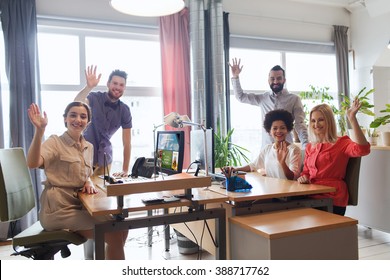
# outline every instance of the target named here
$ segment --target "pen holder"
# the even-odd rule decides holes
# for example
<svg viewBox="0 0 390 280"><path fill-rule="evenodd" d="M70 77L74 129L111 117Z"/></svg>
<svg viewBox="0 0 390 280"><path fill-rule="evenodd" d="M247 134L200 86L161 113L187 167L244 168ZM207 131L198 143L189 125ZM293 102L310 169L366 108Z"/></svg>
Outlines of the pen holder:
<svg viewBox="0 0 390 280"><path fill-rule="evenodd" d="M238 176L233 176L229 178L228 179L227 177L225 182L227 191L240 192L245 192L250 191L251 188L252 190L252 187L246 180L241 178Z"/></svg>

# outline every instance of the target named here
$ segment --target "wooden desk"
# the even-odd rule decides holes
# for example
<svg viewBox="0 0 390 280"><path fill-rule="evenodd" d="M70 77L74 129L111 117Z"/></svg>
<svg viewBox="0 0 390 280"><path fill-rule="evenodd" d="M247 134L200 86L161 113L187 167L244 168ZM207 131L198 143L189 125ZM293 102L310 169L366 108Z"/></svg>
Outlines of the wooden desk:
<svg viewBox="0 0 390 280"><path fill-rule="evenodd" d="M262 200L276 198L280 198L298 196L316 194L334 192L336 188L326 186L311 184L301 184L296 181L290 180L267 177L263 176L256 172L250 172L252 173L247 173L245 178L253 187L249 192L231 192L218 186L214 186L210 187L211 190L218 193L227 195L230 201L237 202L252 200Z"/></svg>
<svg viewBox="0 0 390 280"><path fill-rule="evenodd" d="M255 172L251 173L247 173L245 179L254 187L248 192L230 192L218 185L213 185L209 187L210 191L227 196L225 203L220 204L226 209L227 225L230 217L281 210L306 207L323 208L330 212L333 210L332 200L328 198L324 199L313 199L307 198L307 195L331 192L335 191L335 188L326 186L310 184L301 184L296 181L275 178L265 177ZM203 223L197 222L191 223L191 230L198 241L203 235ZM195 242L195 239L187 228L174 225L176 230L177 229L188 238ZM215 250L216 248L213 243L205 240L203 248L212 254L216 254ZM227 228L227 240L229 240L229 232ZM229 248L227 248L228 254L230 258ZM218 205L213 205L213 207L218 207Z"/></svg>
<svg viewBox="0 0 390 280"><path fill-rule="evenodd" d="M327 186L312 184L301 184L296 181L276 178L266 177L256 172L250 172L252 173L247 173L245 178L253 187L249 192L233 192L223 189L219 186L211 186L210 190L220 194L224 194L227 195L229 202L233 207L233 215L242 215L246 214L272 211L276 210L289 209L299 207L307 207L324 208L329 212L333 212L333 204L332 199L328 198L318 199L312 199L307 197L308 195L332 192L334 192L335 188Z"/></svg>
<svg viewBox="0 0 390 280"><path fill-rule="evenodd" d="M111 185L104 186L96 195L91 195L80 193L80 199L90 214L95 217L110 214L115 215L115 219L105 222L96 224L94 232L95 238L95 251L96 259L104 259L104 235L106 232L119 231L144 227L150 227L158 225L165 225L200 220L214 219L218 222L215 231L220 246L216 257L219 259L226 259L226 220L225 209L221 208L204 210L204 205L208 203L226 201L226 196L209 191L199 187L209 186L210 182L210 178L194 177L188 174L184 175L179 174L176 178L170 178L170 180L147 182L142 190L139 182L134 183L135 187L131 188L131 183ZM146 205L141 202L141 198L147 195L158 196L170 195L174 192L182 193L185 190L191 190L191 199L184 198L179 201L174 202ZM154 209L164 209L164 214L160 215L131 218L127 217L129 212L141 211L145 210L150 211ZM185 206L189 207L192 211L177 213L168 213L168 208L177 207ZM118 206L118 201L116 196L106 196L112 187L111 192L118 194L123 195L123 206ZM139 193L144 190L151 191L158 190L159 186L168 191L155 192L150 194ZM191 182L200 189L194 189L190 188ZM102 180L97 179L96 184L101 186ZM133 193L129 195L124 195L125 191ZM120 186L124 187L124 191L120 189ZM180 181L184 184L179 185ZM166 182L172 182L168 185Z"/></svg>
<svg viewBox="0 0 390 280"><path fill-rule="evenodd" d="M354 260L358 259L357 221L350 218L310 208L300 208L281 211L233 217L229 219L231 241L230 246L232 259L253 259L309 260L333 260L337 259ZM246 242L239 242L244 239Z"/></svg>

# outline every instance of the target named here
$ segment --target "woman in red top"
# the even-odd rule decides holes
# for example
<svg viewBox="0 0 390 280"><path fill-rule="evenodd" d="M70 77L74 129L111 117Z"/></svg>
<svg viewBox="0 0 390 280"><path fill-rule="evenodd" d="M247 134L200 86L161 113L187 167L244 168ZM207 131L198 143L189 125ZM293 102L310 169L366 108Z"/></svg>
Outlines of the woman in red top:
<svg viewBox="0 0 390 280"><path fill-rule="evenodd" d="M304 162L304 167L300 177L298 178L298 182L303 183L312 183L334 187L337 190L333 193L329 193L312 196L318 198L329 197L333 199L333 211L335 214L344 215L348 201L348 190L344 180L347 164L350 157L358 157L370 154L370 145L367 141L361 129L357 120L356 115L361 106L360 102L356 99L347 111L347 116L349 120L355 136L355 143L347 136L337 137L335 117L330 106L326 104L321 104L314 107L310 113L309 138L310 142L306 148Z"/></svg>

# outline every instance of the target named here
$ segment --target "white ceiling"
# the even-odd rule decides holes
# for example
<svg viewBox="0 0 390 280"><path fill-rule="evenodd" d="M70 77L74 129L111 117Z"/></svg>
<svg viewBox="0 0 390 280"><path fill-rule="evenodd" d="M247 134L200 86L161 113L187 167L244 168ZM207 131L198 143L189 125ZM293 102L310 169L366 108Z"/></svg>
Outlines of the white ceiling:
<svg viewBox="0 0 390 280"><path fill-rule="evenodd" d="M110 5L108 0L82 0L84 1L76 0L36 0L37 6L37 14L42 16L43 15L48 16L48 15L61 17L86 18L95 19L99 17L103 20L124 21L134 20L147 23L156 21L156 18L142 18L125 15L113 10ZM356 3L361 2L361 0L284 0L286 1L303 3L317 5L323 5L344 8L350 7ZM237 6L242 5L242 1L238 0L222 0L225 9L232 11ZM260 3L255 0L250 1L245 1L245 5L249 5L258 6ZM365 0L368 1L378 1L376 0Z"/></svg>

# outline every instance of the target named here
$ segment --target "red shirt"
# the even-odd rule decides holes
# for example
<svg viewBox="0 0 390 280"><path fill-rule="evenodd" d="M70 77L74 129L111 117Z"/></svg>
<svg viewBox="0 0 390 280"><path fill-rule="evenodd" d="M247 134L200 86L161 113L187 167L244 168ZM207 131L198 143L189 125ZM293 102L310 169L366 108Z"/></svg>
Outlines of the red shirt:
<svg viewBox="0 0 390 280"><path fill-rule="evenodd" d="M348 190L344 180L347 164L350 157L358 157L368 155L370 152L370 144L364 145L360 145L354 142L347 136L339 137L336 143L320 143L312 145L311 143L308 144L305 151L304 167L301 175L305 175L309 178L311 183L335 187L336 191L333 193L326 193L312 196L316 198L320 198L329 197L333 199L333 205L343 207L347 206L348 200Z"/></svg>

